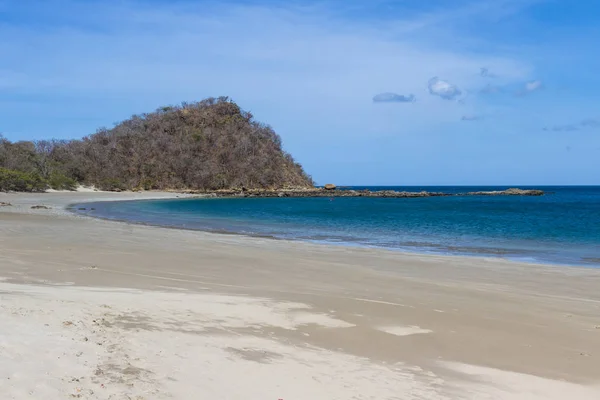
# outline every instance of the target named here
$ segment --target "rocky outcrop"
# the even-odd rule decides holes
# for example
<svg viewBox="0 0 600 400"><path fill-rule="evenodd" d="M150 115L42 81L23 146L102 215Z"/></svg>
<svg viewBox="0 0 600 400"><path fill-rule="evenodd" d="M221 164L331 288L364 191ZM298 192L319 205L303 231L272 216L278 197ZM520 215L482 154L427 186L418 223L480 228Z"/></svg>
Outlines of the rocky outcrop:
<svg viewBox="0 0 600 400"><path fill-rule="evenodd" d="M545 194L542 190L527 190L516 188L512 188L502 191L489 191L471 192L467 194L472 195L481 195L492 196L496 195L517 196L540 196Z"/></svg>
<svg viewBox="0 0 600 400"><path fill-rule="evenodd" d="M332 184L326 184L325 186L324 184L324 189L329 190L334 190L336 189L336 185Z"/></svg>
<svg viewBox="0 0 600 400"><path fill-rule="evenodd" d="M266 189L223 190L208 192L195 193L215 197L292 197L296 198L307 197L369 197L392 198L409 198L463 196L540 196L545 193L540 190L509 189L502 191L488 191L457 193L435 192L429 192L425 191L417 192L385 190L378 191L362 190L346 190L319 188L296 188L294 189L282 189L278 190Z"/></svg>

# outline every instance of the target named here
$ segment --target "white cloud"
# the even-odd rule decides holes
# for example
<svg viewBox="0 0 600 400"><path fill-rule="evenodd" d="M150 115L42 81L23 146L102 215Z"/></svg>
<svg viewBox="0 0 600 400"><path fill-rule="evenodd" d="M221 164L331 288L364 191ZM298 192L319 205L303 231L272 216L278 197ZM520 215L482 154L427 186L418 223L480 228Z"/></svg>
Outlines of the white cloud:
<svg viewBox="0 0 600 400"><path fill-rule="evenodd" d="M532 92L541 89L543 85L542 86L542 82L539 80L535 80L533 81L527 82L525 85L525 90L528 92Z"/></svg>
<svg viewBox="0 0 600 400"><path fill-rule="evenodd" d="M416 98L413 94L407 95L400 95L395 93L387 92L378 94L373 97L373 102L377 103L386 102L412 103L416 102Z"/></svg>
<svg viewBox="0 0 600 400"><path fill-rule="evenodd" d="M120 4L117 10L94 3L87 6L75 2L77 15L70 23L37 33L34 27L2 25L0 35L14 39L0 45L3 56L0 66L22 69L29 77L19 81L24 85L38 90L41 81L54 84L53 89L111 92L120 92L130 90L177 91L215 86L232 81L238 88L260 86L264 91L273 85L293 86L295 92L313 88L333 94L362 96L358 89L380 87L379 83L405 87L415 93L430 76L442 74L462 83L470 79L469 71L484 63L502 69L509 76L524 79L528 66L509 58L471 55L452 51L446 47L436 48L435 42L427 43L427 35L401 40L391 40L386 31L355 21L341 21L326 14L332 10L322 9L268 8L232 4L202 8L160 5L142 2L134 5ZM55 9L48 5L48 18L70 7ZM44 64L32 62L44 58ZM403 26L412 21L402 21ZM92 25L94 29L81 28ZM348 89L339 91L332 87Z"/></svg>
<svg viewBox="0 0 600 400"><path fill-rule="evenodd" d="M432 76L445 77L433 88L442 97L460 99L456 92L479 86L482 79L472 72L485 65L511 83L530 79L531 65L514 58L484 53L473 53L438 42L437 24L421 24L407 35L394 36L377 21L340 19L336 9L250 6L237 4L198 6L191 2L121 2L115 6L100 2L73 2L61 0L61 8L53 1L39 3L43 9L32 7L26 12L37 13L32 24L0 24L0 36L12 38L0 44L0 70L19 71L21 77L9 88L16 100L5 97L0 113L1 129L39 137L57 134L63 137L81 136L94 132L96 128L160 106L227 94L262 121L269 123L282 135L286 148L312 172L320 169L323 157L314 150L314 140L339 148L340 155L348 150L342 147L366 137L392 137L434 134L446 123L453 123L472 110L455 102L441 102L433 96L423 95ZM372 107L367 103L379 89L400 88L406 98L412 92L419 100L409 107ZM60 21L39 31L35 21L42 12L46 21ZM408 30L413 21L408 19L398 23ZM460 38L460 33L447 31L447 37ZM11 126L8 122L15 115L23 116ZM24 94L36 100L23 102ZM349 140L340 145L340 136Z"/></svg>
<svg viewBox="0 0 600 400"><path fill-rule="evenodd" d="M446 81L442 80L437 77L432 77L428 82L428 89L430 94L441 97L442 99L449 100L456 100L462 95L462 91L457 86L450 83Z"/></svg>
<svg viewBox="0 0 600 400"><path fill-rule="evenodd" d="M544 88L543 84L541 80L531 80L533 81L526 82L521 89L518 90L515 94L515 95L520 96L524 96L531 93L538 91Z"/></svg>

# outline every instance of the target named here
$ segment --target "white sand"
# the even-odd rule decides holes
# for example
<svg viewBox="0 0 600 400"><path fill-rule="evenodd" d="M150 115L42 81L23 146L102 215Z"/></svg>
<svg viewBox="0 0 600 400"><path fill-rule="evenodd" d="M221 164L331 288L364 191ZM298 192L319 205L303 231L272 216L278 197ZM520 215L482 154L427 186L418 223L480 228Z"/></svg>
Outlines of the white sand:
<svg viewBox="0 0 600 400"><path fill-rule="evenodd" d="M95 399L186 399L209 398L242 399L436 399L563 399L596 400L600 390L594 388L504 371L455 363L441 363L442 367L459 373L459 379L448 380L417 367L402 364L388 365L373 362L368 359L308 345L301 346L291 345L277 335L277 329L294 330L305 324L314 324L325 329L346 329L351 325L327 315L310 312L308 305L275 302L267 299L207 294L164 293L153 291L83 289L74 287L41 287L0 283L0 391L6 399L53 399L72 398ZM417 329L395 327L393 335L413 335Z"/></svg>
<svg viewBox="0 0 600 400"><path fill-rule="evenodd" d="M277 335L277 328L293 330L304 324L314 324L325 329L346 329L350 325L326 315L310 312L307 305L282 303L256 298L207 294L164 293L153 291L83 289L74 287L41 287L0 283L0 360L0 391L6 399L53 399L72 398L95 399L187 399L210 398L241 399L439 399L598 399L599 390L593 388L520 374L455 363L441 363L442 367L458 372L466 378L476 378L476 382L460 379L448 380L422 369L402 364L388 365L373 362L367 359L308 345L301 346L291 345ZM296 319L300 309L302 318Z"/></svg>
<svg viewBox="0 0 600 400"><path fill-rule="evenodd" d="M208 398L253 400L274 399L523 399L600 400L600 292L600 270L538 266L489 259L409 255L377 250L353 249L140 226L77 217L63 212L66 204L91 200L172 197L169 193L53 193L38 195L0 195L0 199L13 205L0 208L0 399L201 399ZM31 210L38 203L52 208Z"/></svg>
<svg viewBox="0 0 600 400"><path fill-rule="evenodd" d="M393 335L400 336L406 336L418 334L425 334L433 332L428 329L424 329L420 327L416 326L388 326L386 327L381 327L377 329Z"/></svg>
<svg viewBox="0 0 600 400"><path fill-rule="evenodd" d="M552 380L511 372L488 368L457 363L439 363L444 367L462 374L464 379L469 379L468 388L469 394L467 398L476 399L499 399L522 400L544 400L577 399L585 400L597 399L600 392L600 384L588 387L561 381ZM459 393L466 389L457 380L455 395L461 396Z"/></svg>
<svg viewBox="0 0 600 400"><path fill-rule="evenodd" d="M293 346L278 338L275 328L292 330L303 324L314 324L327 329L343 329L350 325L326 315L310 312L307 305L282 303L248 297L132 291L120 291L24 286L1 283L0 327L0 393L12 399L61 399L72 395L87 399L129 398L142 399L187 399L210 398L239 399L316 399L393 398L401 393L402 398L433 398L439 395L431 383L435 378L419 375L401 366L383 366L363 358L311 346Z"/></svg>

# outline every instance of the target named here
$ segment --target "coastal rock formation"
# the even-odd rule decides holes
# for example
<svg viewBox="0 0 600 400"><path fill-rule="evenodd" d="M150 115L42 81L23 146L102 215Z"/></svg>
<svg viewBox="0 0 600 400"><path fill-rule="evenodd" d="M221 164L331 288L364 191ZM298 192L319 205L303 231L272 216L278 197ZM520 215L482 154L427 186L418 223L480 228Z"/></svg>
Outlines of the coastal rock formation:
<svg viewBox="0 0 600 400"><path fill-rule="evenodd" d="M325 184L324 187L324 189L329 190L334 190L336 189L336 185L332 184Z"/></svg>
<svg viewBox="0 0 600 400"><path fill-rule="evenodd" d="M545 193L540 190L509 189L502 191L485 191L460 193L430 192L425 191L417 192L386 190L377 191L363 190L345 190L321 188L290 188L286 189L274 190L269 189L225 190L221 190L209 192L189 192L191 193L202 194L214 197L260 197L264 198L275 197L292 197L296 198L307 197L368 197L391 198L412 198L433 197L466 196L540 196Z"/></svg>
<svg viewBox="0 0 600 400"><path fill-rule="evenodd" d="M489 191L471 192L467 194L472 195L499 195L520 196L540 196L545 193L541 190L527 190L516 188L512 188L502 191Z"/></svg>

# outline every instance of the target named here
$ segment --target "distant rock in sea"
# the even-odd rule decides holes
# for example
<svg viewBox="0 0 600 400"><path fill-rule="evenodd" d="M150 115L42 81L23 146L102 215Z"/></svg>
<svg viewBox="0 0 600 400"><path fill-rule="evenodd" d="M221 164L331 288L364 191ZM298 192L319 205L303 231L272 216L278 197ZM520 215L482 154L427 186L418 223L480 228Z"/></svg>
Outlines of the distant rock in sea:
<svg viewBox="0 0 600 400"><path fill-rule="evenodd" d="M217 197L292 197L296 198L305 197L369 197L392 198L409 198L430 197L459 196L540 196L545 194L542 190L532 189L523 189L513 188L501 191L483 191L459 193L431 192L423 191L417 192L386 190L372 191L367 189L361 190L336 190L336 186L332 184L328 184L321 188L299 188L277 189L229 189L206 192L189 192Z"/></svg>
<svg viewBox="0 0 600 400"><path fill-rule="evenodd" d="M527 196L540 196L545 194L542 190L525 190L517 188L510 188L503 191L488 191L470 192L466 194L471 195L485 195L489 196L500 195Z"/></svg>

